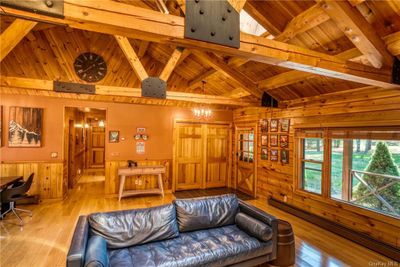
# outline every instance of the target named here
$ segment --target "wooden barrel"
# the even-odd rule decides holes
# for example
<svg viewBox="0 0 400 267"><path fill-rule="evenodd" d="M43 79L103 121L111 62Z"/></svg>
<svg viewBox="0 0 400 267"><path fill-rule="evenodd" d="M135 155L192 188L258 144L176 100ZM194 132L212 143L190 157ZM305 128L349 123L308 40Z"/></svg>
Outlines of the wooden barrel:
<svg viewBox="0 0 400 267"><path fill-rule="evenodd" d="M277 249L277 257L274 261L270 262L271 265L280 266L289 266L294 265L295 261L295 244L294 233L290 223L282 220L278 220L278 226Z"/></svg>

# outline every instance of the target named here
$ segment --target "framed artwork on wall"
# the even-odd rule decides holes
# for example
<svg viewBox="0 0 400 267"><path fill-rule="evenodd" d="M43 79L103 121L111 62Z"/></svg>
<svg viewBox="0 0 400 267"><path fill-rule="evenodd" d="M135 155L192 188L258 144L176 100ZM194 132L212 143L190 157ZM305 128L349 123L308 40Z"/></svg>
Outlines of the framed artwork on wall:
<svg viewBox="0 0 400 267"><path fill-rule="evenodd" d="M287 148L289 145L288 135L280 135L280 147L285 148Z"/></svg>
<svg viewBox="0 0 400 267"><path fill-rule="evenodd" d="M278 161L278 150L276 149L271 149L270 154L271 152L270 159L272 161Z"/></svg>
<svg viewBox="0 0 400 267"><path fill-rule="evenodd" d="M261 146L267 146L268 144L268 135L264 134L262 134L261 137Z"/></svg>
<svg viewBox="0 0 400 267"><path fill-rule="evenodd" d="M281 150L281 163L286 164L290 163L289 162L289 151L287 150Z"/></svg>
<svg viewBox="0 0 400 267"><path fill-rule="evenodd" d="M268 131L268 120L266 119L261 119L259 123L260 123L260 129L261 133L269 132Z"/></svg>
<svg viewBox="0 0 400 267"><path fill-rule="evenodd" d="M261 147L261 159L264 160L268 160L268 151L267 147Z"/></svg>
<svg viewBox="0 0 400 267"><path fill-rule="evenodd" d="M278 135L276 134L271 134L270 137L270 145L271 147L275 147L278 146Z"/></svg>
<svg viewBox="0 0 400 267"><path fill-rule="evenodd" d="M273 132L278 132L279 120L277 119L271 119L270 124L270 131Z"/></svg>
<svg viewBox="0 0 400 267"><path fill-rule="evenodd" d="M111 131L110 129L109 134L109 143L118 143L119 141L119 131Z"/></svg>
<svg viewBox="0 0 400 267"><path fill-rule="evenodd" d="M42 138L43 116L43 108L17 107L10 107L9 111L8 146L11 147L42 147Z"/></svg>
<svg viewBox="0 0 400 267"><path fill-rule="evenodd" d="M280 122L281 132L284 132L289 133L290 123L290 119L281 119Z"/></svg>

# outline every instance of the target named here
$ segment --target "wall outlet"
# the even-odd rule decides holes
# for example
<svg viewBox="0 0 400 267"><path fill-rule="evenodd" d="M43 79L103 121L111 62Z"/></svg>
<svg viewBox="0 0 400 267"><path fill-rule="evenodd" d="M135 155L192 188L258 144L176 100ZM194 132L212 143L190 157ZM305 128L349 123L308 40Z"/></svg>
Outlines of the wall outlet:
<svg viewBox="0 0 400 267"><path fill-rule="evenodd" d="M58 156L58 152L51 152L51 158L57 158Z"/></svg>

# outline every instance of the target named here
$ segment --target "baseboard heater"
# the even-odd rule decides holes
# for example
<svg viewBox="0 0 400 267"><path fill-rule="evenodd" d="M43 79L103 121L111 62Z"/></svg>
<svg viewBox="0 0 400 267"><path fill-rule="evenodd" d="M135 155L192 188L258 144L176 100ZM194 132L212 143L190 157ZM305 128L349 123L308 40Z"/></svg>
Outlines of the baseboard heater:
<svg viewBox="0 0 400 267"><path fill-rule="evenodd" d="M396 261L400 262L400 250L394 247L372 238L367 235L353 230L321 217L302 210L293 206L277 200L273 198L268 198L268 204L298 217L314 224L324 229L350 240L354 242L370 249Z"/></svg>

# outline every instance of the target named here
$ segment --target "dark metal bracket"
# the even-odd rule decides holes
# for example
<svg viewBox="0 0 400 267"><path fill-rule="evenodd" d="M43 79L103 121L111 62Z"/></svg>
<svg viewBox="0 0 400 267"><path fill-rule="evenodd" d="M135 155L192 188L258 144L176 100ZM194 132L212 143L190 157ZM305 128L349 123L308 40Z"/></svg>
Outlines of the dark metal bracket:
<svg viewBox="0 0 400 267"><path fill-rule="evenodd" d="M68 82L54 81L53 84L54 91L59 92L69 93L84 94L95 94L95 85L89 84L83 84Z"/></svg>
<svg viewBox="0 0 400 267"><path fill-rule="evenodd" d="M398 84L400 84L400 61L399 59L395 57L394 59L392 71L392 79L393 83Z"/></svg>
<svg viewBox="0 0 400 267"><path fill-rule="evenodd" d="M64 18L64 0L0 0L0 5L34 13L50 16L58 18Z"/></svg>
<svg viewBox="0 0 400 267"><path fill-rule="evenodd" d="M238 48L240 47L240 18L239 14L231 5L227 0L186 0L185 34L185 38L194 39L207 42Z"/></svg>
<svg viewBox="0 0 400 267"><path fill-rule="evenodd" d="M153 98L166 99L166 93L167 83L157 77L149 77L142 81L142 97L149 97Z"/></svg>

